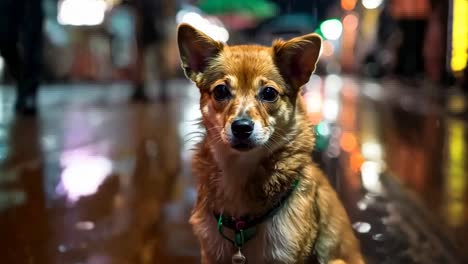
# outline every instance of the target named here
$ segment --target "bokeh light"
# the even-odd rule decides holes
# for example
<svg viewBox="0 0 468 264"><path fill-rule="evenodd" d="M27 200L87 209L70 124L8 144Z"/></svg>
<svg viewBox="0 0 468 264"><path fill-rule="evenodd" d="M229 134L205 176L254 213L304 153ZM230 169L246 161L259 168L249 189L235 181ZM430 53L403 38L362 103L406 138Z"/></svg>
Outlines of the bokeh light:
<svg viewBox="0 0 468 264"><path fill-rule="evenodd" d="M60 195L66 195L69 201L73 202L77 201L80 197L92 195L97 191L99 187L110 174L113 168L112 163L108 158L101 156L92 156L85 153L72 153L72 154L61 156L61 163L64 168L61 175L61 180L55 191Z"/></svg>
<svg viewBox="0 0 468 264"><path fill-rule="evenodd" d="M357 1L358 0L341 0L341 7L345 10L350 11L354 9L356 5Z"/></svg>
<svg viewBox="0 0 468 264"><path fill-rule="evenodd" d="M343 30L342 23L337 19L328 19L330 20L326 20L320 25L320 29L323 35L326 39L333 40L338 40L341 36Z"/></svg>
<svg viewBox="0 0 468 264"><path fill-rule="evenodd" d="M383 0L362 0L362 5L367 9L375 9L379 7L383 2Z"/></svg>
<svg viewBox="0 0 468 264"><path fill-rule="evenodd" d="M357 29L358 23L358 17L354 14L347 14L343 19L343 25L346 31L347 30L353 31Z"/></svg>
<svg viewBox="0 0 468 264"><path fill-rule="evenodd" d="M361 173L362 183L363 185L368 191L376 193L380 193L382 190L382 186L380 180L380 174L382 170L382 167L378 162L374 161L366 161L362 164L361 169Z"/></svg>
<svg viewBox="0 0 468 264"><path fill-rule="evenodd" d="M344 151L349 152L353 151L357 146L357 141L356 137L353 133L347 132L343 132L341 137L340 144L341 147Z"/></svg>
<svg viewBox="0 0 468 264"><path fill-rule="evenodd" d="M325 136L329 136L331 132L329 124L325 122L320 122L317 126L317 131L320 135Z"/></svg>
<svg viewBox="0 0 468 264"><path fill-rule="evenodd" d="M468 57L468 15L467 17L468 9L468 1L464 0L454 0L453 3L452 26L451 57L450 66L454 72L458 72L463 70L467 67Z"/></svg>
<svg viewBox="0 0 468 264"><path fill-rule="evenodd" d="M93 26L98 25L103 23L107 6L105 0L64 0L59 3L59 9L57 18L59 23L64 25L83 26Z"/></svg>
<svg viewBox="0 0 468 264"><path fill-rule="evenodd" d="M180 24L181 23L185 23L189 24L198 29L212 38L212 39L223 42L227 42L229 39L229 33L219 20L214 18L208 19L204 17L200 14L192 11L182 10L177 13L176 18L176 22Z"/></svg>
<svg viewBox="0 0 468 264"><path fill-rule="evenodd" d="M329 57L333 55L335 50L332 42L328 40L326 40L323 42L322 49L322 56L327 57Z"/></svg>

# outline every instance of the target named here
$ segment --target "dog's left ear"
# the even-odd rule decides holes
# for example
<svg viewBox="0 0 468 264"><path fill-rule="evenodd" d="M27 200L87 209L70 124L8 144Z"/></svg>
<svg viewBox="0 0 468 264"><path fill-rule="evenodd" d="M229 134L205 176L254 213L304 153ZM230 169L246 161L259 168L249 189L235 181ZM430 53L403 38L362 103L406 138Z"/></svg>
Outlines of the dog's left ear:
<svg viewBox="0 0 468 264"><path fill-rule="evenodd" d="M310 34L287 40L289 41L278 40L273 43L274 59L276 64L284 78L290 83L297 92L300 87L307 83L311 75L314 71L320 54L322 40L320 36L316 34Z"/></svg>

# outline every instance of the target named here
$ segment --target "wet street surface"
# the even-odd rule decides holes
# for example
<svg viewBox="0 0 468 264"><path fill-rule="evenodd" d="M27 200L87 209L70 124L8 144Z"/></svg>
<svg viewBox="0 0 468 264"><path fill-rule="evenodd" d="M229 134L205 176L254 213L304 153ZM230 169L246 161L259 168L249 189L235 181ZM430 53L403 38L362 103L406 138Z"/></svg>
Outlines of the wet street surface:
<svg viewBox="0 0 468 264"><path fill-rule="evenodd" d="M9 86L0 86L0 263L39 263L43 264L68 263L110 264L143 263L199 263L199 248L187 221L196 195L194 180L190 174L190 150L199 138L195 132L201 131L196 122L200 115L198 107L198 90L186 81L178 80L170 83L170 101L134 104L127 101L131 92L126 84L92 85L46 85L40 92L40 114L37 118L21 117L15 118L11 110L14 99L13 89ZM313 76L305 88L303 97L317 136L317 146L311 154L326 172L346 206L369 263L466 263L468 224L467 126L466 97L447 91L441 92L435 87L407 87L391 80L376 82L359 80L355 78L332 75L324 77Z"/></svg>

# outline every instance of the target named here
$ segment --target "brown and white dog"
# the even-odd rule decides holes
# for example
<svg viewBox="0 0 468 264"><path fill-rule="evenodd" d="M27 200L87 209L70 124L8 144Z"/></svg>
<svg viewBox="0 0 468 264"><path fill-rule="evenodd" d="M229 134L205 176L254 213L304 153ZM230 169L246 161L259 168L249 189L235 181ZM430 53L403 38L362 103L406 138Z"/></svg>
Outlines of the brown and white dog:
<svg viewBox="0 0 468 264"><path fill-rule="evenodd" d="M216 41L189 25L183 24L178 27L178 42L182 65L188 78L195 82L201 94L200 103L202 121L206 134L197 147L193 159L193 173L198 179L198 196L190 221L201 245L202 263L303 263L311 259L323 263L337 263L360 264L364 263L358 242L353 232L347 215L335 192L323 174L314 164L311 157L314 141L314 136L298 91L308 80L314 70L320 53L321 39L317 34L306 35L286 41L276 40L271 47L248 45L230 46Z"/></svg>

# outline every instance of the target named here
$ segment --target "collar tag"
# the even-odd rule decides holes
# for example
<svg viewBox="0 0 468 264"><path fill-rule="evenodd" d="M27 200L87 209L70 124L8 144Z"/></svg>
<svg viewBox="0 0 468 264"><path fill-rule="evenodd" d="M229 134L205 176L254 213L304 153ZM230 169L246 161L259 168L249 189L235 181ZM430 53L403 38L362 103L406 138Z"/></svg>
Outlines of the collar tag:
<svg viewBox="0 0 468 264"><path fill-rule="evenodd" d="M246 262L246 258L242 253L240 248L239 248L237 253L235 253L232 257L232 264L244 264Z"/></svg>

